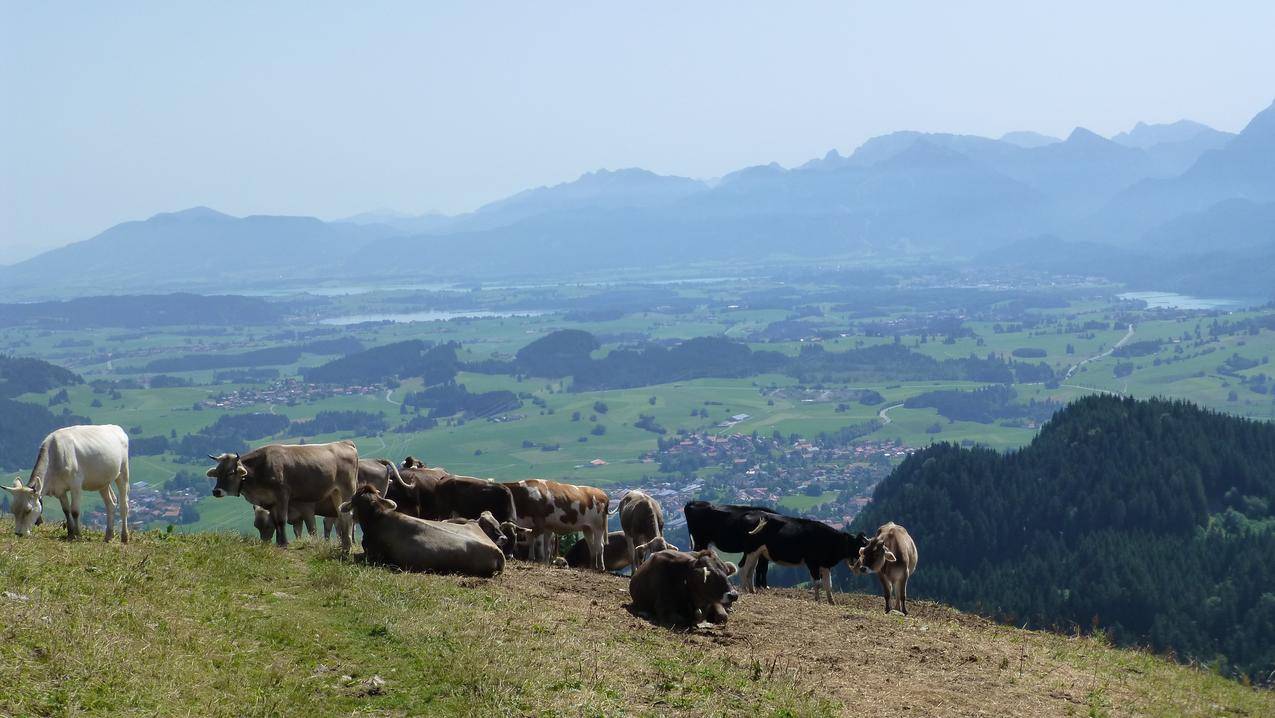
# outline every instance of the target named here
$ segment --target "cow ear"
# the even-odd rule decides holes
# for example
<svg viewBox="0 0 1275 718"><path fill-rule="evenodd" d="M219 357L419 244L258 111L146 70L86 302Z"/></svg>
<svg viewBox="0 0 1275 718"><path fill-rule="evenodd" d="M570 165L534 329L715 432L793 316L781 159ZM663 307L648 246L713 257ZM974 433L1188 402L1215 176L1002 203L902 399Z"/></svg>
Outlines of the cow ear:
<svg viewBox="0 0 1275 718"><path fill-rule="evenodd" d="M236 462L236 472L239 477L246 477L248 474L247 470L241 462Z"/></svg>
<svg viewBox="0 0 1275 718"><path fill-rule="evenodd" d="M894 562L898 560L895 554L887 548L885 551L885 560L888 562Z"/></svg>
<svg viewBox="0 0 1275 718"><path fill-rule="evenodd" d="M398 505L395 501L388 499L382 499L383 503L386 505L388 509L392 510L396 510Z"/></svg>
<svg viewBox="0 0 1275 718"><path fill-rule="evenodd" d="M738 572L738 567L735 563L727 561L729 562L724 562L725 567L727 576L733 575Z"/></svg>
<svg viewBox="0 0 1275 718"><path fill-rule="evenodd" d="M206 477L211 478L217 478L217 466L212 468L208 469L206 473Z"/></svg>
<svg viewBox="0 0 1275 718"><path fill-rule="evenodd" d="M344 501L338 508L338 513L349 513L351 510L351 501Z"/></svg>

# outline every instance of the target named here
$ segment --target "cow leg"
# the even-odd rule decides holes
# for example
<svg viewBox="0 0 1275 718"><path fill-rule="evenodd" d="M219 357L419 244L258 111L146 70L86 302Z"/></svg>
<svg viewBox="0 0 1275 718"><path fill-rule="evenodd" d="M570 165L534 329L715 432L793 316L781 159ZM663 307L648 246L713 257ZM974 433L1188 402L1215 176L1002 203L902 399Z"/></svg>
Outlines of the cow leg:
<svg viewBox="0 0 1275 718"><path fill-rule="evenodd" d="M891 611L891 587L890 583L885 576L880 573L876 573L882 588L885 604L885 610L887 614Z"/></svg>
<svg viewBox="0 0 1275 718"><path fill-rule="evenodd" d="M274 505L270 509L271 518L275 528L275 535L276 545L281 548L286 548L288 544L287 529L290 527L287 521L289 497L286 491L281 491Z"/></svg>
<svg viewBox="0 0 1275 718"><path fill-rule="evenodd" d="M758 560L755 571L754 584L757 588L764 589L768 589L768 578L767 580L769 562L767 558L761 556Z"/></svg>
<svg viewBox="0 0 1275 718"><path fill-rule="evenodd" d="M302 529L303 525L303 519L298 519L296 522L292 523L293 534L295 539L300 540L303 538L303 533Z"/></svg>
<svg viewBox="0 0 1275 718"><path fill-rule="evenodd" d="M118 492L118 506L120 521L120 528L119 532L121 543L129 543L129 528L128 524L129 508L130 470L126 459L121 468L121 472L116 481Z"/></svg>
<svg viewBox="0 0 1275 718"><path fill-rule="evenodd" d="M596 571L605 572L605 559L604 555L606 542L606 536L605 523L601 530L585 528L586 536L590 543L591 556L593 567Z"/></svg>
<svg viewBox="0 0 1275 718"><path fill-rule="evenodd" d="M631 537L626 534L625 538L630 558L630 565L634 571L637 569L638 563L636 548L635 543Z"/></svg>
<svg viewBox="0 0 1275 718"><path fill-rule="evenodd" d="M829 602L832 605L836 605L832 595L831 574L831 569L825 567L821 569L821 581Z"/></svg>
<svg viewBox="0 0 1275 718"><path fill-rule="evenodd" d="M746 556L741 573L741 585L747 593L755 593L753 574L756 569L760 551L756 551Z"/></svg>
<svg viewBox="0 0 1275 718"><path fill-rule="evenodd" d="M315 516L314 514L308 514L303 518L308 536L313 537L317 535Z"/></svg>
<svg viewBox="0 0 1275 718"><path fill-rule="evenodd" d="M330 536L334 526L334 519L325 516L323 519L323 536L325 542L330 541Z"/></svg>
<svg viewBox="0 0 1275 718"><path fill-rule="evenodd" d="M73 521L69 499L65 492L57 496L66 521L67 535L69 541L73 536Z"/></svg>
<svg viewBox="0 0 1275 718"><path fill-rule="evenodd" d="M110 542L114 536L115 520L115 498L110 483L98 491L103 502L106 516L106 526L104 538L104 542Z"/></svg>
<svg viewBox="0 0 1275 718"><path fill-rule="evenodd" d="M904 615L908 614L906 605L907 593L906 591L907 581L906 575L899 581L897 593L899 606L901 611Z"/></svg>
<svg viewBox="0 0 1275 718"><path fill-rule="evenodd" d="M81 514L80 509L82 494L82 489L78 487L82 486L82 480L78 480L70 491L70 515L72 520L67 526L73 526L73 532L72 538L78 539L81 536L80 521Z"/></svg>

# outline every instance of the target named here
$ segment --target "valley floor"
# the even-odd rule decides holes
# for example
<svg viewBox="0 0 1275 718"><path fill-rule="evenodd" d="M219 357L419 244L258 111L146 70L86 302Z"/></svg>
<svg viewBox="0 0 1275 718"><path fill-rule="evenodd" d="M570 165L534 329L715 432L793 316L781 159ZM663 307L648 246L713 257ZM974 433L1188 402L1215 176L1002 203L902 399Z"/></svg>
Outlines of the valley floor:
<svg viewBox="0 0 1275 718"><path fill-rule="evenodd" d="M1275 696L1141 652L1112 649L1097 640L1006 628L934 603L914 602L911 617L884 614L877 596L842 594L837 606L814 604L806 592L780 591L740 599L727 627L683 632L657 627L627 612L627 578L512 563L496 580L403 574L338 559L331 547L305 541L283 551L227 534L138 534L131 545L58 541L58 527L45 526L23 541L0 524L0 686L0 715L237 715L924 715L928 716L1207 715L1275 715Z"/></svg>

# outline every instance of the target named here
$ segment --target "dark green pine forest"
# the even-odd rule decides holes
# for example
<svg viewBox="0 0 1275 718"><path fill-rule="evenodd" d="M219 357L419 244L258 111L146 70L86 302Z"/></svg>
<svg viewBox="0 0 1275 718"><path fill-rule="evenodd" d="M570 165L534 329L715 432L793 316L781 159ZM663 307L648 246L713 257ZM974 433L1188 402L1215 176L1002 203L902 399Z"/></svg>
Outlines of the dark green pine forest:
<svg viewBox="0 0 1275 718"><path fill-rule="evenodd" d="M910 456L875 490L874 500L856 520L855 529L869 530L891 519L907 527L919 545L920 563L908 594L937 599L1019 625L1086 631L1101 630L1118 643L1140 645L1206 663L1227 674L1267 682L1275 664L1275 425L1207 411L1187 402L1095 396L1076 401L1054 416L1027 448L1008 453L939 443Z"/></svg>

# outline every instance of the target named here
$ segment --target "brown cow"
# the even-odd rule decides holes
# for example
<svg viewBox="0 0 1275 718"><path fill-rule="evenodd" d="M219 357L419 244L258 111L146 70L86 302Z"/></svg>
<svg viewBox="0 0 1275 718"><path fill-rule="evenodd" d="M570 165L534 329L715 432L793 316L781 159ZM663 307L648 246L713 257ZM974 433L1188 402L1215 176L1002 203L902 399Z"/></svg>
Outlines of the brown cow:
<svg viewBox="0 0 1275 718"><path fill-rule="evenodd" d="M516 512L515 523L534 532L531 541L530 560L549 563L551 558L548 548L550 535L582 531L590 549L592 567L598 571L604 571L604 548L607 532L608 495L600 489L537 479L529 479L518 482L502 484L512 495Z"/></svg>
<svg viewBox="0 0 1275 718"><path fill-rule="evenodd" d="M629 586L633 609L637 613L649 616L664 624L697 626L706 623L726 623L729 609L739 595L731 586L728 577L736 571L734 564L722 562L711 549L697 552L663 551L654 554L634 572Z"/></svg>
<svg viewBox="0 0 1275 718"><path fill-rule="evenodd" d="M621 527L626 538L631 564L637 569L650 553L667 549L671 546L663 538L664 519L661 507L657 500L644 492L637 490L633 490L626 493L617 507Z"/></svg>
<svg viewBox="0 0 1275 718"><path fill-rule="evenodd" d="M270 444L242 455L227 453L213 458L217 463L206 475L217 480L212 493L215 497L241 496L254 505L268 509L275 526L275 541L281 547L286 546L289 509L292 502L318 504L328 500L339 506L353 495L358 477L358 454L356 445L349 440L323 444L301 445ZM338 516L337 528L343 552L348 552L352 541L352 523L348 516Z"/></svg>
<svg viewBox="0 0 1275 718"><path fill-rule="evenodd" d="M317 508L315 504L293 502L289 504L288 521L293 528L294 538L301 539L303 526L311 537L316 535L315 515L323 517L323 529L324 541L329 540L333 528L338 517L337 506L333 499L336 494L330 494ZM258 531L263 542L268 542L273 538L275 529L269 510L254 505L254 526Z"/></svg>
<svg viewBox="0 0 1275 718"><path fill-rule="evenodd" d="M918 555L915 544L905 528L890 521L879 528L877 534L859 552L859 557L852 567L855 572L865 574L870 571L876 573L882 588L887 614L892 610L892 597L899 610L906 616L907 582L916 569Z"/></svg>
<svg viewBox="0 0 1275 718"><path fill-rule="evenodd" d="M362 530L362 544L367 562L387 564L408 571L428 571L490 577L502 572L505 564L505 555L475 522L459 524L418 519L396 511L395 502L381 497L375 487L362 485L350 500L340 506L342 513L352 513Z"/></svg>
<svg viewBox="0 0 1275 718"><path fill-rule="evenodd" d="M613 531L608 533L606 543L604 547L604 568L610 572L617 572L631 566L631 557L628 541L623 531ZM585 541L577 541L565 554L566 565L573 568L588 567L592 565L591 551Z"/></svg>
<svg viewBox="0 0 1275 718"><path fill-rule="evenodd" d="M420 469L400 469L386 462L390 477L386 497L396 502L400 512L420 518L435 520L445 520L451 518L477 519L484 511L489 511L500 523L513 521L516 515L513 500L508 489L498 483L478 478L451 474L440 468Z"/></svg>

